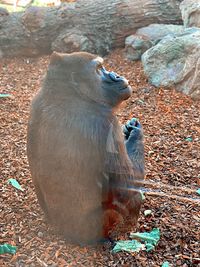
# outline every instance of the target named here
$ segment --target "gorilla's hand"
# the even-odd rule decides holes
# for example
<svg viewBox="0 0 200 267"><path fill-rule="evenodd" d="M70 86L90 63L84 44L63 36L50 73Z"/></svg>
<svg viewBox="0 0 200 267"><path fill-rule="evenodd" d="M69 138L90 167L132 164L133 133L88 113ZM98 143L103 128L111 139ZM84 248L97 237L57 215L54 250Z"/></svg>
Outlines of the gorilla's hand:
<svg viewBox="0 0 200 267"><path fill-rule="evenodd" d="M144 151L143 136L143 132L142 127L138 120L134 118L129 121L123 126L123 132L125 136L125 144L128 155L132 162L134 171L137 178L144 178Z"/></svg>
<svg viewBox="0 0 200 267"><path fill-rule="evenodd" d="M125 136L126 143L128 142L132 142L131 143L136 141L142 139L143 135L142 131L142 127L140 123L136 118L133 118L127 122L123 127L123 132Z"/></svg>

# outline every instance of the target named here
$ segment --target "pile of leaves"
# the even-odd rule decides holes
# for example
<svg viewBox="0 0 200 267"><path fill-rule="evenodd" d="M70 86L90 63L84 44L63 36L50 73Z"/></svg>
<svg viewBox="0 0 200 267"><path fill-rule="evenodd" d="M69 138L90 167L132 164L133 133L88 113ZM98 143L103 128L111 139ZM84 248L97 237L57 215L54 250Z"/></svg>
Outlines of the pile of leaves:
<svg viewBox="0 0 200 267"><path fill-rule="evenodd" d="M32 267L37 266L47 267L66 266L139 266L157 267L166 262L171 266L191 267L200 266L199 246L200 236L200 197L196 191L200 186L200 103L193 100L171 88L155 88L149 85L142 69L140 62L130 62L124 59L122 50L116 50L105 59L105 66L123 75L128 79L133 88L132 97L118 110L117 115L122 123L133 117L138 117L144 127L145 141L146 173L146 183L144 184L145 198L137 228L137 232L148 232L157 227L160 231L160 240L154 249L150 251L128 252L122 252L112 253L113 243L109 242L95 247L80 247L67 244L62 237L56 236L46 221L37 201L30 175L26 153L26 137L27 123L31 99L39 88L47 67L49 60L48 56L35 59L5 59L0 61L0 94L10 94L6 97L0 97L0 163L1 167L0 180L0 245L5 243L18 247L15 254L0 254L0 266ZM14 178L21 186L22 190L18 190L7 181ZM126 235L118 236L117 240L130 240L130 231Z"/></svg>

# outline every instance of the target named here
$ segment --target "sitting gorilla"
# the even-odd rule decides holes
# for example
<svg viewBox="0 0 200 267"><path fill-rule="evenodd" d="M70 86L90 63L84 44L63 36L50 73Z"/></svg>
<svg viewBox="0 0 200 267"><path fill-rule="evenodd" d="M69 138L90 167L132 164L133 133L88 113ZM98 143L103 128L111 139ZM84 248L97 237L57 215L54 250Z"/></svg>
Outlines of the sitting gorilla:
<svg viewBox="0 0 200 267"><path fill-rule="evenodd" d="M128 215L136 223L142 201L140 193L137 189L137 179L144 179L144 164L143 135L140 123L134 118L124 126L123 133L114 113L119 104L131 96L131 88L127 80L113 72L108 72L103 66L103 59L92 54L81 52L69 54L63 54L53 52L43 85L33 100L30 115L28 128L27 151L32 177L39 203L50 223L70 242L78 244L90 244L108 237L117 223L122 223Z"/></svg>

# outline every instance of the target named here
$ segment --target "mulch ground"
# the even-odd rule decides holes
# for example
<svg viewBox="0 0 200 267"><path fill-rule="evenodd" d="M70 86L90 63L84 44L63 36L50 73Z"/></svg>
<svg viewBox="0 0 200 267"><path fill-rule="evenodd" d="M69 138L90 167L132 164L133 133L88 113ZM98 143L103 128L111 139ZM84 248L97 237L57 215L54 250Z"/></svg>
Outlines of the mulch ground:
<svg viewBox="0 0 200 267"><path fill-rule="evenodd" d="M148 84L147 80L143 73L140 62L133 63L124 59L122 50L118 50L109 55L105 60L105 65L123 75L129 80L133 88L132 96L118 111L119 120L123 122L132 117L138 117L143 126L145 135L146 183L145 187L147 191L137 228L139 232L149 231L156 227L161 230L161 238L154 251L149 252L143 251L133 254L121 252L116 254L112 254L110 242L98 247L79 247L66 244L62 237L56 236L46 221L38 204L31 179L26 154L26 133L30 102L40 86L42 78L48 65L49 57L47 56L36 59L8 59L0 61L0 93L12 93L12 98L0 98L0 163L1 167L0 182L0 244L7 243L18 246L16 255L4 254L0 256L0 266L32 267L37 266L47 267L68 266L145 266L154 267L161 266L164 261L168 261L171 266L191 267L200 266L200 196L195 192L200 186L200 102L196 102L171 88L167 89L155 88ZM6 182L11 178L16 179L25 190L23 192L16 189ZM152 209L152 215L144 216L144 210Z"/></svg>

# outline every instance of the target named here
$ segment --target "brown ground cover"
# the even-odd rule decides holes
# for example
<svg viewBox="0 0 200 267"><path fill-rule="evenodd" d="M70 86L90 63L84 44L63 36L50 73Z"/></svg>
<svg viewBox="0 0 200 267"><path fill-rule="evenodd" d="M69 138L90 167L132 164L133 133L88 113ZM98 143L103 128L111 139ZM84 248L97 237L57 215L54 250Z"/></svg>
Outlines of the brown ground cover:
<svg viewBox="0 0 200 267"><path fill-rule="evenodd" d="M123 122L134 116L140 119L143 126L145 135L146 181L151 182L144 187L148 190L142 209L137 229L139 232L149 231L158 226L161 232L161 238L155 250L148 252L143 251L139 253L132 254L123 252L115 254L111 253L111 243L97 247L79 247L66 244L62 238L54 235L51 228L46 222L35 195L28 166L26 154L26 133L30 102L33 96L38 89L48 64L49 57L47 56L36 59L8 59L0 61L0 93L11 93L13 98L0 98L0 165L1 170L0 177L0 244L7 243L17 246L17 253L13 255L5 254L0 256L0 266L32 267L37 266L87 266L142 266L157 267L167 260L173 266L191 267L200 266L200 196L195 192L200 186L200 103L172 89L155 88L149 85L143 73L140 62L133 63L124 59L122 51L118 50L109 55L105 60L105 65L128 78L133 88L133 95L118 111L119 120ZM21 192L7 183L8 178L15 178L25 190ZM145 217L143 211L151 208L152 214ZM119 238L128 238L128 234Z"/></svg>

